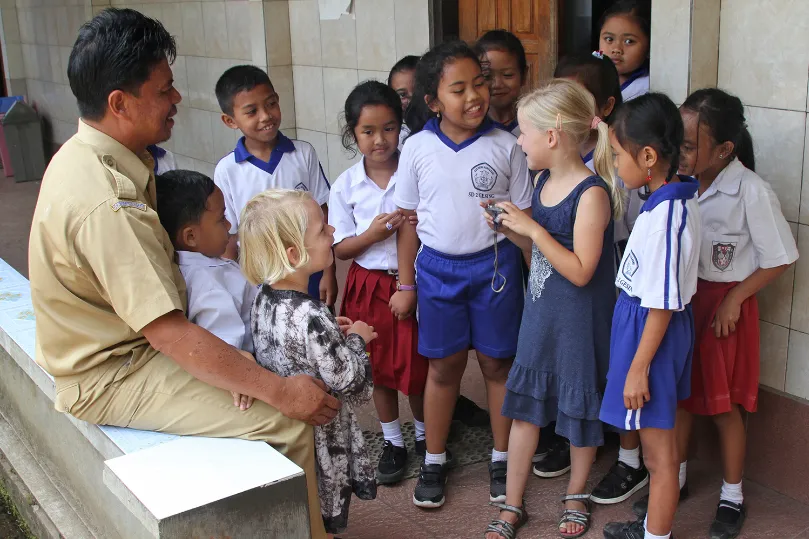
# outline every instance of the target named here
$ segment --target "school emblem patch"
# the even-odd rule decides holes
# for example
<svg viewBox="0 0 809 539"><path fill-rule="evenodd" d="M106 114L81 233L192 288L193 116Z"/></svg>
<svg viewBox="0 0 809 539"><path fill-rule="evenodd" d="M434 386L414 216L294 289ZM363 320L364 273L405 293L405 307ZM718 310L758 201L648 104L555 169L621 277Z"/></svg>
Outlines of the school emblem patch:
<svg viewBox="0 0 809 539"><path fill-rule="evenodd" d="M308 189L306 185L304 183L300 182L295 186L295 190L302 191L308 191Z"/></svg>
<svg viewBox="0 0 809 539"><path fill-rule="evenodd" d="M471 177L473 185L476 190L486 192L491 190L495 185L497 178L497 173L488 163L481 163L471 168Z"/></svg>
<svg viewBox="0 0 809 539"><path fill-rule="evenodd" d="M735 253L736 243L727 243L713 242L712 247L712 263L716 270L723 272L732 269L733 258Z"/></svg>
<svg viewBox="0 0 809 539"><path fill-rule="evenodd" d="M622 272L627 279L631 280L634 275L637 271L639 267L638 260L634 252L630 251L627 255L622 269Z"/></svg>

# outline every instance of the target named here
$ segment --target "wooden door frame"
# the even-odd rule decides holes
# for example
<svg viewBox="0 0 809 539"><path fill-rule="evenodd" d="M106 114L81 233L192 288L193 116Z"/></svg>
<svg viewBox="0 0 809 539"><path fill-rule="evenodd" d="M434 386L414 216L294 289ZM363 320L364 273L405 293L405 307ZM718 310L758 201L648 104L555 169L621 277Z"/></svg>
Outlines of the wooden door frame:
<svg viewBox="0 0 809 539"><path fill-rule="evenodd" d="M561 0L534 0L533 8L538 10L537 15L540 34L544 33L546 37L538 41L538 61L537 80L530 83L535 84L551 79L558 60L559 46L559 22L561 18ZM460 35L469 42L479 37L477 14L477 0L459 0L459 11ZM507 20L510 15L508 6L505 2L498 6L498 18L502 17ZM507 25L498 25L502 28Z"/></svg>

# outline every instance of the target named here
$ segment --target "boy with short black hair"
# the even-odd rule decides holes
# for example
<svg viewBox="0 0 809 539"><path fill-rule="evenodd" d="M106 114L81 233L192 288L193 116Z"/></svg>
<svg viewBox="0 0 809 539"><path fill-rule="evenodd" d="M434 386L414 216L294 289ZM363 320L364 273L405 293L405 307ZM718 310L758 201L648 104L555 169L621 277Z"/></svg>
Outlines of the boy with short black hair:
<svg viewBox="0 0 809 539"><path fill-rule="evenodd" d="M175 247L177 262L187 286L188 298L187 318L193 323L207 330L251 358L254 349L251 331L251 308L258 290L247 282L236 262L222 257L228 245L230 224L225 216L225 204L222 192L209 177L197 172L186 170L175 170L156 177L157 211L161 223ZM234 405L247 409L254 399L234 393Z"/></svg>
<svg viewBox="0 0 809 539"><path fill-rule="evenodd" d="M224 194L227 217L232 226L230 234L237 234L240 213L250 199L259 193L271 188L284 188L308 191L326 214L330 187L313 147L307 142L289 139L280 132L281 114L278 96L267 73L255 66L243 65L228 69L218 80L215 91L222 113L222 120L229 128L240 130L243 135L232 152L219 161L215 171L214 181ZM334 264L324 271L313 275L309 285L309 294L331 306L336 302L337 288Z"/></svg>

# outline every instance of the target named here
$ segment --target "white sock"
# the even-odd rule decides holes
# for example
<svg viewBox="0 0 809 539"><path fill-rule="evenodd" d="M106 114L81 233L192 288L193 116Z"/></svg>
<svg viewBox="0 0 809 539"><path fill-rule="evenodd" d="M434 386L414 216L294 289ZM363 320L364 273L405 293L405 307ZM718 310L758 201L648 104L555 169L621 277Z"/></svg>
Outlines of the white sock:
<svg viewBox="0 0 809 539"><path fill-rule="evenodd" d="M687 461L680 463L678 480L679 478L679 488L682 489L686 483L687 471Z"/></svg>
<svg viewBox="0 0 809 539"><path fill-rule="evenodd" d="M492 451L491 461L494 462L507 462L508 458L508 451L502 452L501 452L494 449Z"/></svg>
<svg viewBox="0 0 809 539"><path fill-rule="evenodd" d="M664 535L657 535L650 533L646 527L647 520L645 518L644 523L644 531L645 529L644 539L669 539L671 536L671 532L668 533Z"/></svg>
<svg viewBox="0 0 809 539"><path fill-rule="evenodd" d="M414 419L415 433L415 437L417 441L425 440L426 432L425 426L424 422Z"/></svg>
<svg viewBox="0 0 809 539"><path fill-rule="evenodd" d="M744 499L742 491L742 482L735 484L730 484L723 480L723 484L720 495L720 499L738 504L742 504Z"/></svg>
<svg viewBox="0 0 809 539"><path fill-rule="evenodd" d="M618 460L623 463L632 468L637 470L641 467L640 454L640 447L633 449L625 449L620 446Z"/></svg>
<svg viewBox="0 0 809 539"><path fill-rule="evenodd" d="M404 447L404 443L399 418L393 421L388 423L381 422L384 438L385 440L390 442L395 446L402 448Z"/></svg>
<svg viewBox="0 0 809 539"><path fill-rule="evenodd" d="M437 464L444 465L446 462L446 452L439 454L432 454L427 451L425 458L424 463L428 465L433 464Z"/></svg>

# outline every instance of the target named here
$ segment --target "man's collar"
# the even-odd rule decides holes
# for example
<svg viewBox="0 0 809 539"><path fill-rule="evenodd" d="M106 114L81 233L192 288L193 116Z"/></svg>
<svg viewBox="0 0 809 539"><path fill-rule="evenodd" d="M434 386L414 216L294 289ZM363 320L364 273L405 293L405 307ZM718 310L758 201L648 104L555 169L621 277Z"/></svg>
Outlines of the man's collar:
<svg viewBox="0 0 809 539"><path fill-rule="evenodd" d="M77 137L83 142L99 150L101 158L107 166L112 166L132 181L141 192L146 192L151 175L152 158L146 150L143 155L139 156L115 139L108 135L89 125L80 119L78 127Z"/></svg>

